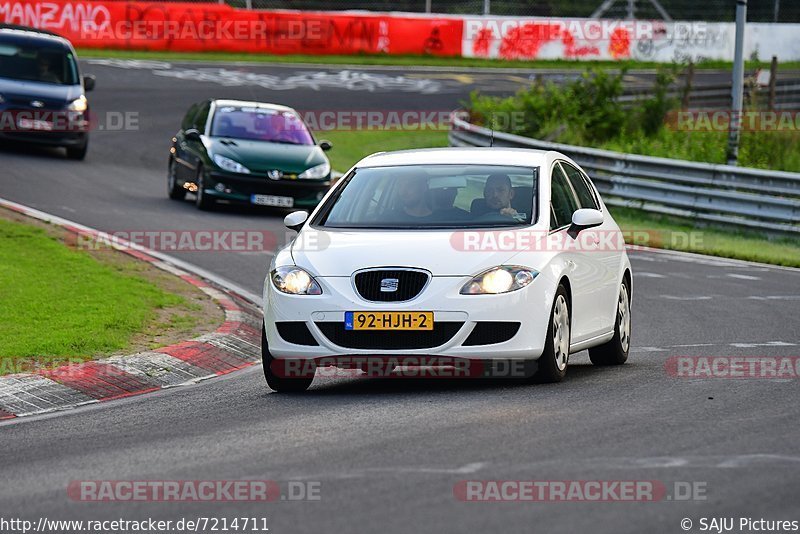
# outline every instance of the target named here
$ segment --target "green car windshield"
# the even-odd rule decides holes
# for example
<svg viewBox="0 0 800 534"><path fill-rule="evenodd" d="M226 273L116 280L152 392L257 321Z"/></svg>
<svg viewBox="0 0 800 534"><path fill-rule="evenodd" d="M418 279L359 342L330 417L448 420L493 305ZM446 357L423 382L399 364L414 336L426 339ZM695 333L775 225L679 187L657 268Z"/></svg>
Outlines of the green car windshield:
<svg viewBox="0 0 800 534"><path fill-rule="evenodd" d="M300 145L314 145L314 140L301 118L294 112L258 107L234 106L221 106L216 109L212 123L211 136L248 140Z"/></svg>

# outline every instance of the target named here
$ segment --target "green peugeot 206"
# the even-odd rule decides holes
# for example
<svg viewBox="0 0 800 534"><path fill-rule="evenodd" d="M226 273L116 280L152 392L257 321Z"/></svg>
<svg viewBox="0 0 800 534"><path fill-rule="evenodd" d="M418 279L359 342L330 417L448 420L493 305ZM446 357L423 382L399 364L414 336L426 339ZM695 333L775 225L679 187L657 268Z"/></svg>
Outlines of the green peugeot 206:
<svg viewBox="0 0 800 534"><path fill-rule="evenodd" d="M265 103L211 99L192 105L183 119L180 131L173 137L168 166L168 194L171 199L180 200L189 192L194 193L196 206L201 209L211 209L216 203L239 204L285 208L312 208L318 204L331 185L331 165L324 152L331 148L331 143L323 140L317 143L299 114L293 108Z"/></svg>

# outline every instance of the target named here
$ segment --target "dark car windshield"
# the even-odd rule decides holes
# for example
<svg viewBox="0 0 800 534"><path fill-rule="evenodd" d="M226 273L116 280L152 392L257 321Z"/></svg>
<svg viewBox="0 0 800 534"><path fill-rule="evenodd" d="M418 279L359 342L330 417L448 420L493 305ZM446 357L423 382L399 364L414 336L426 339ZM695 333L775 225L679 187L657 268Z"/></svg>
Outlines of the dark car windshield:
<svg viewBox="0 0 800 534"><path fill-rule="evenodd" d="M537 219L535 211L537 194L538 168L494 165L408 165L357 169L345 178L345 182L323 207L314 224L332 228L479 228L529 225Z"/></svg>
<svg viewBox="0 0 800 534"><path fill-rule="evenodd" d="M37 82L60 85L76 85L80 83L76 62L71 52L65 48L57 47L25 46L5 41L0 37L0 78Z"/></svg>
<svg viewBox="0 0 800 534"><path fill-rule="evenodd" d="M313 145L314 141L310 133L300 117L294 112L257 107L233 106L221 106L216 108L213 119L210 135L212 136L300 145Z"/></svg>

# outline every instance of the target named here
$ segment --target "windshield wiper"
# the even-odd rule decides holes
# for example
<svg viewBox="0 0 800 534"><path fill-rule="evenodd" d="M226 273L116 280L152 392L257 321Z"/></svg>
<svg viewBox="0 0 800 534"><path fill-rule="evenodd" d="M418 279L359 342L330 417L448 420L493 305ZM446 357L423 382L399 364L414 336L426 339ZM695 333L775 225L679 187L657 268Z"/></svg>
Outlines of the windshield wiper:
<svg viewBox="0 0 800 534"><path fill-rule="evenodd" d="M297 145L303 145L303 143L293 142L294 141L281 140L269 139L264 141L268 142L282 144Z"/></svg>

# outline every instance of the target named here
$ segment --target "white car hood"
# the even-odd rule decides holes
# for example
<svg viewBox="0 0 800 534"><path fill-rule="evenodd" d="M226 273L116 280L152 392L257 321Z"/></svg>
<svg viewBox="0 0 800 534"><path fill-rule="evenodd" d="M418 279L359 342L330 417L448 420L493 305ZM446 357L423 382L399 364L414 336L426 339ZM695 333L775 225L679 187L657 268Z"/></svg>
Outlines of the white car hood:
<svg viewBox="0 0 800 534"><path fill-rule="evenodd" d="M489 268L502 264L516 254L512 251L464 251L458 245L458 239L453 237L453 231L350 231L336 230L332 231L306 228L297 237L291 249L293 259L297 265L310 271L313 275L322 277L351 276L354 271L372 267L410 267L426 269L436 276L471 276Z"/></svg>

